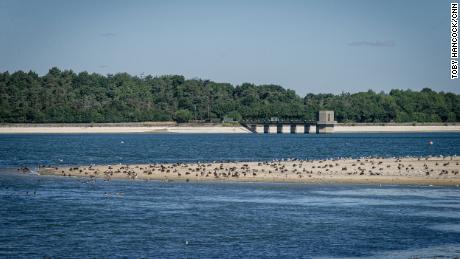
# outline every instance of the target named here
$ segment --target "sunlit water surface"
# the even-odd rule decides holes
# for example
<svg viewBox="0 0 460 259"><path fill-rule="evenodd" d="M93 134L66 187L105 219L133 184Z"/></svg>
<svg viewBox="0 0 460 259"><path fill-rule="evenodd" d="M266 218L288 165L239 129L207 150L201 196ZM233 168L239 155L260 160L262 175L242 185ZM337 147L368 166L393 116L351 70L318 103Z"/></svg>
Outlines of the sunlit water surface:
<svg viewBox="0 0 460 259"><path fill-rule="evenodd" d="M80 258L145 257L149 258L268 257L341 258L345 257L394 258L449 256L460 256L460 187L417 186L337 185L313 185L250 183L204 183L104 180L90 181L86 179L18 174L8 168L26 165L32 168L39 164L83 164L232 160L267 160L293 157L300 158L356 157L370 155L392 156L415 155L459 155L460 134L444 134L359 134L322 136L306 135L263 136L253 135L165 135L144 134L92 135L0 135L0 187L0 257L40 258L46 256L57 258ZM431 139L434 145L426 144Z"/></svg>

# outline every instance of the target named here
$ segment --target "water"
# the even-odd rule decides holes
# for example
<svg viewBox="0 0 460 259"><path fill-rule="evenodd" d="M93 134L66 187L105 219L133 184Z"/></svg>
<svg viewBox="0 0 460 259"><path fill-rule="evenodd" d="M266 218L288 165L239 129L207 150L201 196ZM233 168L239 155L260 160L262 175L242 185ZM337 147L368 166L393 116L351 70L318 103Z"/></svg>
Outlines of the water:
<svg viewBox="0 0 460 259"><path fill-rule="evenodd" d="M245 134L93 134L55 135L51 134L33 135L0 135L0 167L36 166L40 164L65 165L165 162L190 161L257 160L268 160L286 158L315 159L341 157L383 156L388 157L397 156L460 155L460 133L425 133L387 134L355 134L307 135L301 134L293 135L285 134L281 135ZM433 145L427 144L431 140Z"/></svg>
<svg viewBox="0 0 460 259"><path fill-rule="evenodd" d="M427 134L246 135L175 135L171 134L57 135L0 135L0 257L39 258L50 256L54 258L110 258L114 257L175 258L243 257L364 258L395 258L449 256L460 256L460 187L365 185L313 185L262 183L199 183L114 180L107 181L13 173L10 168L24 165L33 166L40 164L88 164L231 160L265 160L285 158L328 158L332 157L449 155L460 154L460 134L450 133Z"/></svg>
<svg viewBox="0 0 460 259"><path fill-rule="evenodd" d="M460 255L460 189L455 187L434 187L343 185L312 185L249 183L171 183L136 181L98 181L91 183L81 179L12 174L2 172L0 178L0 256L35 258L46 256L61 258L70 256L76 258L147 257L151 258L172 257L206 258L211 257L302 257L306 258L355 257L399 257L439 255L449 256Z"/></svg>

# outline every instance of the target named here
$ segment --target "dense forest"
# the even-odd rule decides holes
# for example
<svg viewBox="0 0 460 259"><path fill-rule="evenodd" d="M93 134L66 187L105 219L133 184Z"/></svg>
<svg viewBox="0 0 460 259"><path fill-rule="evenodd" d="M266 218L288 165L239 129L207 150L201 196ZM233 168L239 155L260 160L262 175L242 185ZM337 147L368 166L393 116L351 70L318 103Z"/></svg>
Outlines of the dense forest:
<svg viewBox="0 0 460 259"><path fill-rule="evenodd" d="M421 91L401 90L392 90L388 93L378 93L371 91L357 93L327 94L311 94L301 97L291 90L275 85L255 85L247 83L236 86L226 83L218 83L207 80L193 79L186 79L182 76L173 75L154 77L150 76L140 77L122 73L105 76L93 73L82 72L77 74L72 71L53 68L45 75L41 76L33 72L0 73L0 122L116 122L161 121L175 120L179 122L194 121L221 121L225 116L236 120L263 119L274 117L287 120L293 119L314 120L319 109L330 109L335 111L337 122L460 122L460 96L452 93L436 92L426 88Z"/></svg>

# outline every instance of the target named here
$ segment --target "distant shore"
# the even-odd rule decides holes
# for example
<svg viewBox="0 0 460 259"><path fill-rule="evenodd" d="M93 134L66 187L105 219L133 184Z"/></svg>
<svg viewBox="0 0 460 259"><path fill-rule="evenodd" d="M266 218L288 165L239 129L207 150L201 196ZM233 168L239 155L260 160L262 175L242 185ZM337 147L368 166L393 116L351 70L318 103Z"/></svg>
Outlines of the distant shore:
<svg viewBox="0 0 460 259"><path fill-rule="evenodd" d="M219 133L223 134L232 133L251 133L248 129L236 123L231 124L213 123L190 123L178 124L174 122L134 122L132 123L56 123L36 124L20 123L0 124L0 134L32 134L36 133L63 134L96 133ZM366 123L337 123L334 128L334 133L393 133L416 132L460 132L460 124L456 123L380 123L373 124ZM310 133L314 133L316 129L314 125L310 128Z"/></svg>
<svg viewBox="0 0 460 259"><path fill-rule="evenodd" d="M460 123L374 123L337 123L334 128L334 133L382 133L389 132L387 133L410 132L460 132Z"/></svg>
<svg viewBox="0 0 460 259"><path fill-rule="evenodd" d="M140 122L138 123L71 123L69 124L65 123L39 124L0 124L0 134L30 134L39 133L62 134L95 133L218 133L222 134L233 133L250 133L250 131L243 127L238 125L214 123L191 124L193 123L176 124L175 122Z"/></svg>
<svg viewBox="0 0 460 259"><path fill-rule="evenodd" d="M39 175L52 175L70 177L77 177L98 178L106 180L115 179L151 180L172 181L219 181L242 182L278 182L311 183L366 184L397 184L420 185L460 185L460 157L452 156L448 157L430 157L416 158L412 157L398 158L372 158L350 159L312 160L296 160L261 162L233 162L156 164L146 164L128 165L124 164L60 167L39 168Z"/></svg>

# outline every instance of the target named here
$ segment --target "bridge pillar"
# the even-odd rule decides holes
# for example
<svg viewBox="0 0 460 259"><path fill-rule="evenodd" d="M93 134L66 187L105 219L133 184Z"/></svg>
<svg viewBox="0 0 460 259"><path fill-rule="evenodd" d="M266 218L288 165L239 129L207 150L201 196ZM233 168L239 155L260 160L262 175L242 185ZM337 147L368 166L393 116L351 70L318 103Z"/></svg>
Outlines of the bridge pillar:
<svg viewBox="0 0 460 259"><path fill-rule="evenodd" d="M291 124L290 127L290 133L292 134L296 134L297 125L295 124Z"/></svg>
<svg viewBox="0 0 460 259"><path fill-rule="evenodd" d="M263 133L266 134L270 133L270 125L268 124L264 124L264 128Z"/></svg>
<svg viewBox="0 0 460 259"><path fill-rule="evenodd" d="M283 132L283 124L279 123L277 125L277 134L282 134Z"/></svg>

